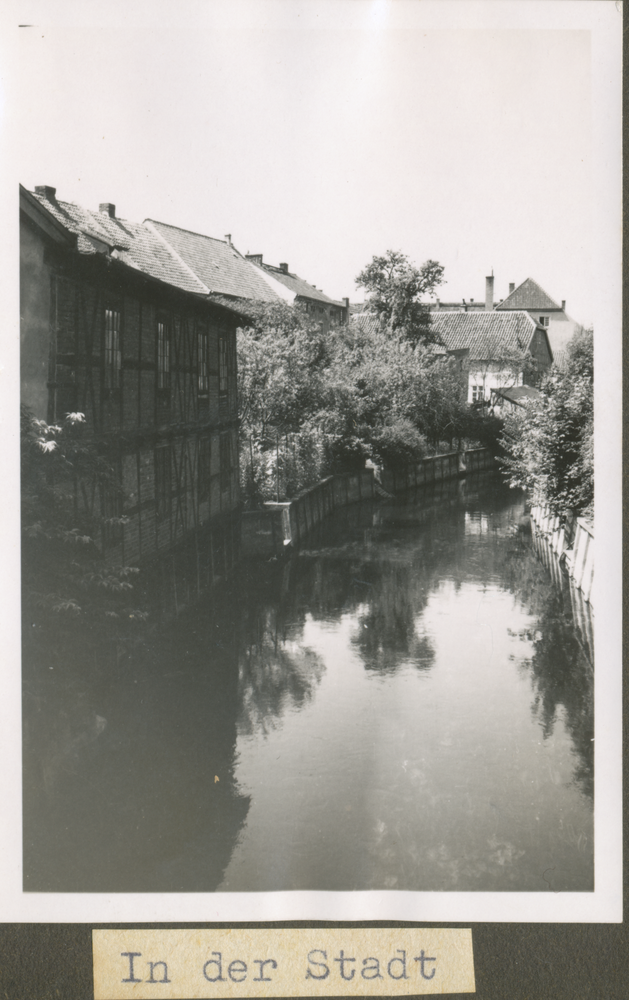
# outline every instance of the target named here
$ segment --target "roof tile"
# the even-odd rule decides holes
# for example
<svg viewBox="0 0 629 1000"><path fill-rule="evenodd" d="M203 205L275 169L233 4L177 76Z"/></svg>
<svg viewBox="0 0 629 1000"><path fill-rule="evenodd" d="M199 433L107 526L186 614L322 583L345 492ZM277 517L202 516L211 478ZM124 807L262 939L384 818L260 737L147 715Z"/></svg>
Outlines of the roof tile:
<svg viewBox="0 0 629 1000"><path fill-rule="evenodd" d="M291 290L296 296L322 302L331 305L342 306L342 303L332 299L312 285L294 273L283 271L279 268L270 265L262 264L263 265L254 264L254 266L265 271L278 281Z"/></svg>
<svg viewBox="0 0 629 1000"><path fill-rule="evenodd" d="M104 250L115 251L115 257L128 265L148 275L187 291L200 293L204 291L202 284L190 273L156 235L143 225L116 218L69 203L35 194L36 198L70 231L78 234L77 247L82 254L94 254Z"/></svg>
<svg viewBox="0 0 629 1000"><path fill-rule="evenodd" d="M230 244L225 241L206 236L153 220L146 220L207 289L211 292L233 297L269 301L277 301L278 297L252 264L248 261Z"/></svg>
<svg viewBox="0 0 629 1000"><path fill-rule="evenodd" d="M561 308L533 279L528 278L496 306L496 310L545 310L560 310Z"/></svg>
<svg viewBox="0 0 629 1000"><path fill-rule="evenodd" d="M500 313L495 311L477 312L439 312L431 314L432 327L439 335L449 350L469 349L470 360L491 360L499 357L504 350L524 350L529 347L537 325L527 312L519 311Z"/></svg>

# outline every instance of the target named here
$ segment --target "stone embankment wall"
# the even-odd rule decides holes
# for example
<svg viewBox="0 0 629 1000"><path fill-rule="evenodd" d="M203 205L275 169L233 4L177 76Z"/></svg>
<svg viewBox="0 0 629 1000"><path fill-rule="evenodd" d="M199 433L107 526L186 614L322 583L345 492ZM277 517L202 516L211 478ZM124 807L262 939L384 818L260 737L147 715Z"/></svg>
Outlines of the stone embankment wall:
<svg viewBox="0 0 629 1000"><path fill-rule="evenodd" d="M496 459L487 447L460 452L452 452L426 458L415 464L399 469L383 469L381 476L382 487L388 492L394 494L413 487L425 485L437 481L464 475L470 472L494 468Z"/></svg>
<svg viewBox="0 0 629 1000"><path fill-rule="evenodd" d="M372 499L377 491L373 469L365 469L357 472L330 476L302 492L288 502L270 502L260 511L242 512L242 553L248 555L280 555L286 547L298 545L308 532L336 509L366 499Z"/></svg>
<svg viewBox="0 0 629 1000"><path fill-rule="evenodd" d="M552 514L547 506L532 506L531 511L531 518L534 532L538 532L546 538L551 549L564 563L571 579L588 603L593 604L594 561L594 532L592 526L582 518L577 518L570 532L567 528L566 521L562 522L559 516Z"/></svg>
<svg viewBox="0 0 629 1000"><path fill-rule="evenodd" d="M297 546L309 531L335 510L362 500L399 493L414 487L463 476L470 472L493 468L496 462L490 449L475 449L464 452L454 452L427 458L415 465L397 470L383 470L380 481L375 480L374 469L365 469L358 472L330 476L285 503L268 502L263 510L242 513L242 555L278 556L292 546Z"/></svg>

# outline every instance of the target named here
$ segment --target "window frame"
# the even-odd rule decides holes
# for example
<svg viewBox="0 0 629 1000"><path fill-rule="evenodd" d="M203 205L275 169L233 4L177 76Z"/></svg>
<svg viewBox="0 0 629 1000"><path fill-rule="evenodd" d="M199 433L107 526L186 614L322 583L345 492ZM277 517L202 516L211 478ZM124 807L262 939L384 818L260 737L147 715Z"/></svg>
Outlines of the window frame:
<svg viewBox="0 0 629 1000"><path fill-rule="evenodd" d="M199 396L208 396L210 389L210 335L207 326L200 326L197 331L197 388Z"/></svg>
<svg viewBox="0 0 629 1000"><path fill-rule="evenodd" d="M159 392L169 392L171 388L171 349L172 339L170 322L166 316L158 316L156 322L156 387Z"/></svg>
<svg viewBox="0 0 629 1000"><path fill-rule="evenodd" d="M223 399L227 397L228 393L229 365L229 349L228 334L224 332L220 332L218 340L219 397Z"/></svg>
<svg viewBox="0 0 629 1000"><path fill-rule="evenodd" d="M209 434L199 438L198 463L197 488L197 493L199 504L210 499L210 494L212 447L212 441Z"/></svg>
<svg viewBox="0 0 629 1000"><path fill-rule="evenodd" d="M154 450L154 481L155 511L156 521L163 522L170 518L172 510L172 450L170 444L157 446Z"/></svg>
<svg viewBox="0 0 629 1000"><path fill-rule="evenodd" d="M124 523L112 524L104 523L110 519L121 519L124 515L124 498L122 476L122 463L119 456L110 461L111 467L111 478L100 483L100 498L102 525L102 538L103 548L112 548L122 543L124 539Z"/></svg>
<svg viewBox="0 0 629 1000"><path fill-rule="evenodd" d="M485 402L484 386L481 384L474 384L474 382L471 386L471 403Z"/></svg>
<svg viewBox="0 0 629 1000"><path fill-rule="evenodd" d="M121 389L122 381L122 311L119 306L115 308L113 303L107 303L104 310L103 345L103 388L110 392Z"/></svg>

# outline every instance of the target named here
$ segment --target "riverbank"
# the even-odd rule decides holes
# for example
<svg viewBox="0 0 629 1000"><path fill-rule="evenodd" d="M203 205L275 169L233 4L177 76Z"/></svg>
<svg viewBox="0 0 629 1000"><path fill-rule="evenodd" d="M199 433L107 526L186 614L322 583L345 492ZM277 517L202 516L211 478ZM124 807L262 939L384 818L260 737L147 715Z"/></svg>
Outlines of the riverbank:
<svg viewBox="0 0 629 1000"><path fill-rule="evenodd" d="M309 532L337 509L363 500L396 495L417 487L464 476L469 473L495 468L495 459L489 448L478 448L460 452L453 452L428 457L414 464L398 469L383 469L377 479L373 468L330 476L285 502L270 502L260 511L243 512L241 524L241 555L278 558L298 546Z"/></svg>
<svg viewBox="0 0 629 1000"><path fill-rule="evenodd" d="M563 563L574 585L581 593L584 600L593 606L593 592L595 559L594 532L592 525L578 516L568 528L569 522L552 513L547 505L530 507L532 530L546 538L551 549Z"/></svg>

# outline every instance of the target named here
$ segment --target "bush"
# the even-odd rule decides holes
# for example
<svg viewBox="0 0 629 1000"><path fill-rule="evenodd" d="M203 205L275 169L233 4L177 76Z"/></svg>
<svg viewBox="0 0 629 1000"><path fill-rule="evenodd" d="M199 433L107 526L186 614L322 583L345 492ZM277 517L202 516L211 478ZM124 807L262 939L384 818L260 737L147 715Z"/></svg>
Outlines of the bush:
<svg viewBox="0 0 629 1000"><path fill-rule="evenodd" d="M377 463L389 468L398 468L414 464L426 456L428 449L426 439L409 420L399 419L394 422L386 424L372 431L368 438L371 449L371 456Z"/></svg>
<svg viewBox="0 0 629 1000"><path fill-rule="evenodd" d="M593 468L593 335L591 330L577 332L568 346L566 363L563 369L553 368L540 385L541 398L530 402L527 407L506 417L502 442L505 452L503 463L510 485L527 488L534 503L548 504L553 512L561 516L569 511L591 517L593 513L594 485Z"/></svg>

